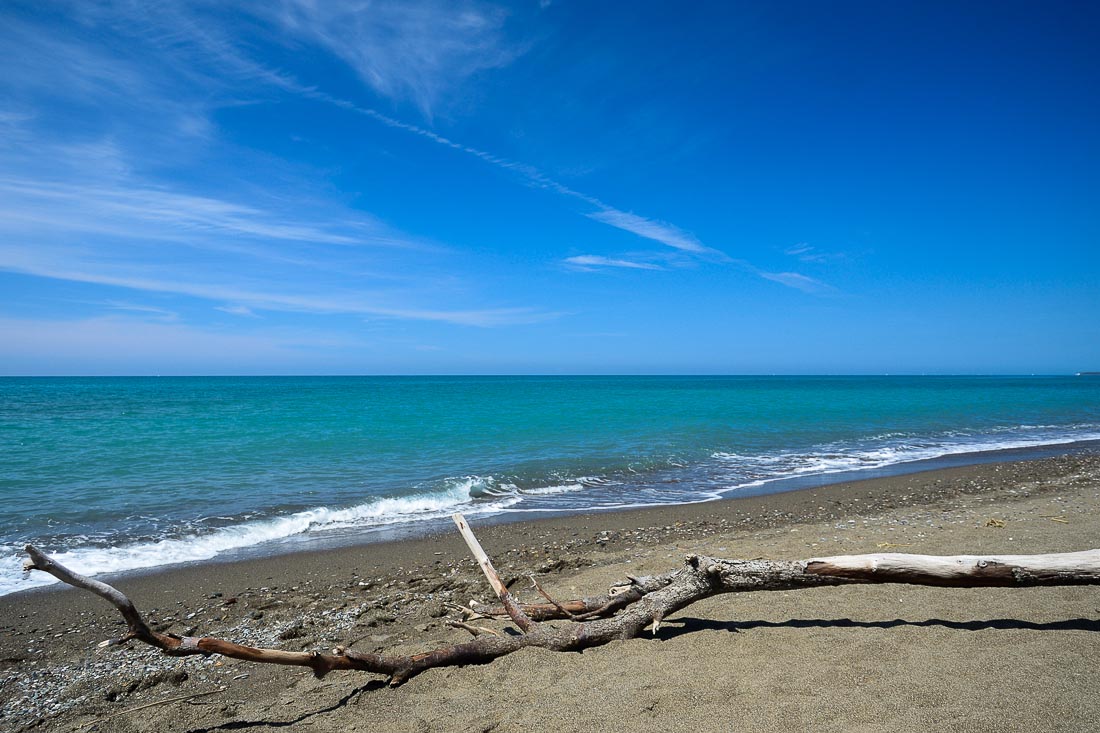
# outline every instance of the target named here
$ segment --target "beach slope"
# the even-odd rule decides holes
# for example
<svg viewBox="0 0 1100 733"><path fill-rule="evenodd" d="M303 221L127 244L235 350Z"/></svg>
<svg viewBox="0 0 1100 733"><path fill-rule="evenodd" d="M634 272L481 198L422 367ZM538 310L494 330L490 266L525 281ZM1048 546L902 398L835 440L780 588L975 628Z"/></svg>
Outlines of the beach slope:
<svg viewBox="0 0 1100 733"><path fill-rule="evenodd" d="M1084 731L1100 720L1100 589L1093 587L1018 589L951 589L899 586L853 586L718 597L698 603L665 622L658 635L565 655L529 649L480 667L431 670L393 690L371 675L334 673L320 681L298 668L261 667L218 658L168 659L142 647L97 647L123 628L100 599L68 590L46 589L0 599L0 729L31 730L166 731L263 730L507 731L552 730ZM533 572L558 599L600 592L624 576L671 570L691 551L723 557L794 559L819 555L890 551L932 554L1062 552L1100 547L1100 455L1073 456L941 470L759 498L475 528L505 579ZM456 534L405 542L190 567L116 581L161 628L294 649L328 649L339 642L366 651L412 652L462 640L465 633L446 627L443 601L491 600L491 594ZM537 600L523 579L513 586L525 600Z"/></svg>

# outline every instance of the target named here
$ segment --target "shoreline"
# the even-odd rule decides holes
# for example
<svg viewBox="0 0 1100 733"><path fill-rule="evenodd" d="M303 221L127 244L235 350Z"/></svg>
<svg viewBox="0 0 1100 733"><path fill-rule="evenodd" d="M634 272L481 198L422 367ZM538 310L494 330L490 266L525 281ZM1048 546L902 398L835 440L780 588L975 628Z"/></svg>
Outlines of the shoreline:
<svg viewBox="0 0 1100 733"><path fill-rule="evenodd" d="M1071 551L1096 547L1100 520L1090 516L1100 492L1100 452L1089 450L1024 461L988 463L841 482L818 488L703 503L544 518L526 522L474 523L475 531L506 581L534 572L559 599L599 592L626 573L660 572L677 566L685 552L699 551L726 557L766 556L781 559L880 551L883 545L920 553ZM441 601L488 597L488 591L458 534L452 532L417 538L191 566L175 566L112 578L151 620L178 634L190 631L256 644L308 649L350 642L367 651L413 652L462 639L461 633L443 626ZM95 644L119 632L113 610L85 593L54 585L0 597L0 690L13 690L0 722L21 731L38 719L76 724L158 699L227 686L233 703L216 720L279 719L309 710L320 690L351 692L371 679L370 675L336 674L319 683L298 670L207 659L172 660L140 647L98 650ZM861 613L874 621L898 612L875 605L888 595L923 600L933 617L989 619L988 602L1004 618L1026 621L1035 613L1079 620L1064 633L1078 646L1100 630L1095 588L955 592L965 603L939 601L935 589L834 588L847 604L830 612L823 591L738 596L735 613L710 611L712 600L684 610L687 617L726 618L763 618L776 603L792 614ZM532 684L539 671L508 657L486 667L432 671L393 691L367 686L396 731L404 705L423 718L428 713L407 696L419 690L420 706L431 706L433 684L459 698L473 685L472 700L452 710L456 722L441 729L464 730L474 721L476 690L505 672L520 677L505 686ZM574 655L539 655L536 665L575 665L571 674L584 675L587 659L610 665L652 665L653 643L637 640ZM186 705L182 721L167 714L182 703L156 707L148 720L118 719L100 724L100 730L191 730L194 716L211 723L207 707ZM697 646L702 630L667 641L691 647L705 666L726 664ZM321 730L343 730L355 712L337 710L324 721ZM822 633L783 627L789 645L805 645ZM935 628L948 646L972 642ZM507 708L516 704L503 689L496 701ZM1045 609L1046 598L1063 602L1064 611ZM537 723L530 710L511 722ZM1008 522L1008 530L984 524L996 518ZM591 694L574 692L581 704L592 705ZM874 637L877 626L856 632ZM521 653L529 666L536 653ZM275 695L280 705L262 708Z"/></svg>
<svg viewBox="0 0 1100 733"><path fill-rule="evenodd" d="M1081 440L1076 441L950 454L870 468L781 477L765 480L759 485L731 489L729 495L692 502L606 508L536 512L506 510L485 516L471 515L469 520L483 532L488 526L569 521L575 518L622 514L675 512L688 507L701 507L729 502L787 503L786 495L827 490L834 486L893 479L927 472L1000 463L1036 460L1058 456L1100 454L1100 440ZM345 550L375 548L396 543L414 542L454 532L450 519L433 519L331 538L290 538L282 543L256 545L233 550L205 559L100 574L95 577L106 582L116 582L161 574L257 562L282 561L289 557ZM65 589L59 583L51 583L0 595L0 603L20 596Z"/></svg>

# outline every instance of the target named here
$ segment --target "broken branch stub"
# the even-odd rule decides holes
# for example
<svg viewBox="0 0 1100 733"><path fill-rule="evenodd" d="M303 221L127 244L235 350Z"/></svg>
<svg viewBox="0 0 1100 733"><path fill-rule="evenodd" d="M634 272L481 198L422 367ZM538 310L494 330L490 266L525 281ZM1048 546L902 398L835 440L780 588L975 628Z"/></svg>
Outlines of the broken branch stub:
<svg viewBox="0 0 1100 733"><path fill-rule="evenodd" d="M891 553L814 558L794 561L735 560L689 555L683 567L658 576L634 578L606 595L559 603L539 588L550 604L518 604L504 585L462 515L454 515L455 523L503 606L478 613L482 616L507 616L525 633L517 635L500 635L487 628L457 622L452 625L476 635L473 639L414 655L382 655L338 647L330 654L251 647L212 637L184 637L152 631L130 599L114 587L71 571L28 544L26 551L30 557L25 569L43 571L70 585L102 597L117 608L130 629L125 639L136 639L172 656L220 654L245 661L310 667L319 678L334 670L354 670L386 675L395 686L430 668L482 664L529 646L556 651L574 651L634 637L652 623L654 630L670 615L702 599L725 593L799 589L847 584L896 583L956 587L1014 586L1019 587L1100 584L1100 550L1056 554L989 556L931 556ZM562 619L562 626L542 623L551 619Z"/></svg>
<svg viewBox="0 0 1100 733"><path fill-rule="evenodd" d="M534 628L534 623L515 601L495 570L487 554L482 547L461 513L454 513L452 518L460 533L489 583L501 602L508 615L525 634Z"/></svg>

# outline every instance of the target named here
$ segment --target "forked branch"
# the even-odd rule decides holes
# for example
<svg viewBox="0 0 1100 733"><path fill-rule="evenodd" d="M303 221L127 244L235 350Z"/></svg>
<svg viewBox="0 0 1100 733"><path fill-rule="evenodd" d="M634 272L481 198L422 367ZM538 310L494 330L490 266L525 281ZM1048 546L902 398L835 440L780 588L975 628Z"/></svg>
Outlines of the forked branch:
<svg viewBox="0 0 1100 733"><path fill-rule="evenodd" d="M1100 584L1100 550L1056 554L991 556L929 556L891 553L813 558L795 561L729 560L690 554L682 567L659 576L634 578L605 595L558 603L534 583L549 604L519 604L500 581L491 562L461 515L454 515L457 526L501 602L502 608L477 612L483 615L506 615L525 633L502 636L487 628L454 621L452 625L476 635L471 640L414 655L378 655L337 646L331 653L297 652L247 646L212 637L189 637L152 631L130 599L114 587L71 571L28 544L25 569L43 571L70 585L98 595L115 606L127 623L128 632L120 641L137 640L153 646L170 656L219 654L246 661L310 667L318 678L334 670L357 670L388 676L391 685L397 685L429 668L481 664L530 646L556 651L574 651L634 637L652 623L655 631L662 619L702 599L723 593L796 589L858 583L897 583L956 587L1081 585ZM561 626L543 623L551 619L563 619Z"/></svg>

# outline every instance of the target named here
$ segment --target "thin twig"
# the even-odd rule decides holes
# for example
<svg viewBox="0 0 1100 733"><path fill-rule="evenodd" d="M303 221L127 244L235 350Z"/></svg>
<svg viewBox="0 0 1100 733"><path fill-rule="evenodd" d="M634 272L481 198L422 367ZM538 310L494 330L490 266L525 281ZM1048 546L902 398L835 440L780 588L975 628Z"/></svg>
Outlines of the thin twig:
<svg viewBox="0 0 1100 733"><path fill-rule="evenodd" d="M493 629L487 627L471 625L460 621L449 621L448 625L454 628L462 629L467 631L475 637L485 634L489 634L495 636L502 636L499 632Z"/></svg>
<svg viewBox="0 0 1100 733"><path fill-rule="evenodd" d="M606 603L599 607L591 611L580 614L575 614L572 620L579 621L583 621L597 618L604 615L609 611L616 609L619 605L616 599L623 594L619 594Z"/></svg>
<svg viewBox="0 0 1100 733"><path fill-rule="evenodd" d="M541 595L568 619L573 619L574 615L560 603L548 594L537 581L533 575L529 576L529 577L535 590Z"/></svg>
<svg viewBox="0 0 1100 733"><path fill-rule="evenodd" d="M462 612L466 620L491 619L493 616L475 610L469 607L457 603L449 602L442 604L448 609ZM501 615L504 615L503 610Z"/></svg>

